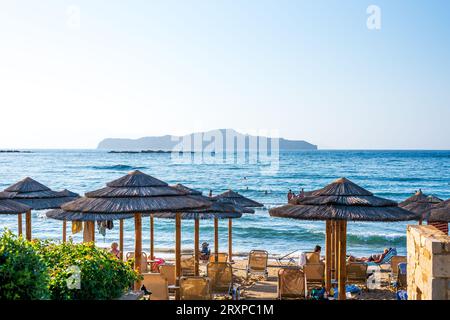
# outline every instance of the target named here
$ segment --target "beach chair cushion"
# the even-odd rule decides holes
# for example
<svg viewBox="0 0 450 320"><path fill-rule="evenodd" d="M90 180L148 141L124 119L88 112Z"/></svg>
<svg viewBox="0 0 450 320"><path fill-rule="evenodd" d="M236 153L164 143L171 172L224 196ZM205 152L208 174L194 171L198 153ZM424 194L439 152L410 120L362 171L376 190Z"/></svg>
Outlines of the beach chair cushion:
<svg viewBox="0 0 450 320"><path fill-rule="evenodd" d="M303 270L306 278L307 283L323 284L325 267L324 263L318 263L314 264L310 263L303 266Z"/></svg>
<svg viewBox="0 0 450 320"><path fill-rule="evenodd" d="M256 271L257 272L265 272L267 269L268 257L268 253L267 251L259 250L253 250L249 252L248 263L248 269L252 272Z"/></svg>
<svg viewBox="0 0 450 320"><path fill-rule="evenodd" d="M164 265L160 265L159 269L161 274L167 279L169 285L175 285L176 282L175 265L167 264L162 264Z"/></svg>
<svg viewBox="0 0 450 320"><path fill-rule="evenodd" d="M210 284L212 293L218 294L222 293L223 294L229 294L233 284L233 273L231 264L224 262L210 262L207 266L207 276L210 280Z"/></svg>
<svg viewBox="0 0 450 320"><path fill-rule="evenodd" d="M213 254L211 254L209 258L209 262L227 262L228 260L228 254L226 253L219 253L217 254L218 258L218 261L216 261L216 256L213 252Z"/></svg>
<svg viewBox="0 0 450 320"><path fill-rule="evenodd" d="M180 300L210 300L211 298L210 286L210 282L209 278L201 277L180 277Z"/></svg>
<svg viewBox="0 0 450 320"><path fill-rule="evenodd" d="M167 279L162 274L158 273L144 273L143 276L142 285L144 285L147 290L151 292L150 299L153 300L168 300L169 298L168 287L168 283Z"/></svg>
<svg viewBox="0 0 450 320"><path fill-rule="evenodd" d="M195 274L195 259L193 255L182 255L181 258L181 274L184 276L190 276Z"/></svg>
<svg viewBox="0 0 450 320"><path fill-rule="evenodd" d="M367 263L360 263L352 262L347 264L347 271L346 269L347 277L347 282L357 284L361 284L365 286L367 285L367 271L368 267Z"/></svg>
<svg viewBox="0 0 450 320"><path fill-rule="evenodd" d="M292 266L287 268L281 268L278 273L278 299L289 298L305 298L306 290L306 279L303 270L299 267L293 268Z"/></svg>

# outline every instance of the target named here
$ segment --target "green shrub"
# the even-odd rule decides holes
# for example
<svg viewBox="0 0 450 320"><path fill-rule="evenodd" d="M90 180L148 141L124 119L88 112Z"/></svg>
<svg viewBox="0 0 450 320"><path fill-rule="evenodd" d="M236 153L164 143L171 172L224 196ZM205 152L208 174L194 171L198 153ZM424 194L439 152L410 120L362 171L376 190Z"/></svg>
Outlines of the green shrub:
<svg viewBox="0 0 450 320"><path fill-rule="evenodd" d="M33 245L21 237L19 238L6 229L0 237L0 300L24 300L49 299L49 292L48 288L49 282L49 276L46 264L42 257L36 251Z"/></svg>
<svg viewBox="0 0 450 320"><path fill-rule="evenodd" d="M36 249L47 263L49 269L50 279L49 287L51 294L51 299L62 300L77 300L112 299L120 297L139 277L130 263L121 261L105 250L95 247L92 243L84 244L76 244L69 242L61 244L57 244L47 241L36 241L34 245ZM78 268L80 277L80 284L79 288L68 286L68 280L76 279L73 268Z"/></svg>

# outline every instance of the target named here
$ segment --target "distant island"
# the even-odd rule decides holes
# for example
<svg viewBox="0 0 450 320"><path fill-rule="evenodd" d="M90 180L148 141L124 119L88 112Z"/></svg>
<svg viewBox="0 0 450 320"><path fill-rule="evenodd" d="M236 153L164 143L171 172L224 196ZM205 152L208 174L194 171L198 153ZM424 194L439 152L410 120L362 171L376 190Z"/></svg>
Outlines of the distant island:
<svg viewBox="0 0 450 320"><path fill-rule="evenodd" d="M175 151L187 152L194 151L203 151L211 142L211 137L223 137L223 149L227 151L232 151L226 141L226 137L230 137L239 141L245 141L245 149L249 149L249 141L266 141L270 148L273 138L261 136L255 136L242 134L232 129L220 129L211 131L195 133L183 136L174 136L170 135L145 137L137 139L131 139L109 138L105 139L99 143L97 149L102 150L107 150L114 153L165 153ZM278 144L279 150L284 151L317 150L318 146L302 140L290 140L279 137ZM191 142L200 137L203 142L203 146L196 146ZM230 145L235 149L240 149L233 144Z"/></svg>

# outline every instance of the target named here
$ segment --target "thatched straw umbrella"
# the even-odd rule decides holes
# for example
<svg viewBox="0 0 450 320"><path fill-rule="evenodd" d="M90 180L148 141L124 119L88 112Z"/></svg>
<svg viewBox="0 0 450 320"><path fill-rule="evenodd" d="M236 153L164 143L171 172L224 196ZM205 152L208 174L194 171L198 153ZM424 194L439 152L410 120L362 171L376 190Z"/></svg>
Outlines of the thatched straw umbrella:
<svg viewBox="0 0 450 320"><path fill-rule="evenodd" d="M415 213L420 214L422 218L419 220L419 224L422 224L422 220L426 218L426 217L435 206L443 201L443 200L437 197L433 196L429 196L424 194L420 188L415 194L403 201L399 203L399 207Z"/></svg>
<svg viewBox="0 0 450 320"><path fill-rule="evenodd" d="M229 190L218 195L213 198L225 199L239 206L244 208L244 213L249 213L253 214L254 210L249 208L254 208L263 207L264 205L258 202L244 196L230 189ZM229 247L229 251L230 263L232 260L232 219L229 219L228 222L229 226L228 227L229 232L228 239L229 244L228 249Z"/></svg>
<svg viewBox="0 0 450 320"><path fill-rule="evenodd" d="M6 199L0 199L0 214L17 214L18 216L18 236L22 236L22 214L27 212L32 209L30 207L15 201Z"/></svg>
<svg viewBox="0 0 450 320"><path fill-rule="evenodd" d="M347 221L396 221L419 220L419 215L398 207L397 203L393 201L375 196L370 192L345 178L341 178L321 189L306 193L305 197L300 197L296 199L296 204L290 204L271 209L269 212L271 216L304 220L326 220L326 254L325 258L326 268L326 289L329 290L331 286L331 278L333 269L337 269L338 287L338 291L339 299L345 299L346 263L346 237Z"/></svg>
<svg viewBox="0 0 450 320"><path fill-rule="evenodd" d="M425 219L427 220L428 224L433 225L443 232L447 234L448 234L448 224L450 221L450 199L444 201L439 204L438 204L431 210L427 213Z"/></svg>
<svg viewBox="0 0 450 320"><path fill-rule="evenodd" d="M185 210L210 207L211 202L199 199L195 199L186 193L171 187L166 183L151 176L138 171L134 171L114 181L107 183L106 187L98 190L86 193L84 197L68 203L61 207L64 211L85 214L89 213L94 214L116 215L129 214L134 214L135 224L135 269L140 271L141 265L142 243L142 214L161 212L180 212ZM180 241L181 235L181 221L178 214L176 225L176 254L179 255L181 251ZM176 266L177 282L181 272L180 266L180 261L176 261ZM140 289L140 282L136 282L136 288Z"/></svg>
<svg viewBox="0 0 450 320"><path fill-rule="evenodd" d="M27 177L5 189L4 191L0 193L0 198L6 198L11 199L26 205L32 208L26 212L26 239L30 241L32 236L31 231L31 211L32 209L36 210L53 209L59 208L63 204L69 202L77 198L79 195L66 190L60 192L54 191L44 185L29 177Z"/></svg>

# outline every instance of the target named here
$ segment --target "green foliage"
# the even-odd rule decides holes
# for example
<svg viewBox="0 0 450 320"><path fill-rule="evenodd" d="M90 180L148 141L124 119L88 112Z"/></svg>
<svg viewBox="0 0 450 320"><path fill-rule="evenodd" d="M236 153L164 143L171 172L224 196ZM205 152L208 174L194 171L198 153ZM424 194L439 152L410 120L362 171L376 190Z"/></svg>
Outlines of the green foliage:
<svg viewBox="0 0 450 320"><path fill-rule="evenodd" d="M138 274L133 269L132 264L118 260L115 256L104 250L96 247L92 243L82 244L76 244L69 242L62 244L57 244L47 241L38 241L34 243L36 249L47 263L49 269L50 279L49 287L52 299L61 300L75 300L112 299L120 297L138 278ZM74 288L68 285L68 281L76 278L74 267L80 271L81 280L79 288Z"/></svg>
<svg viewBox="0 0 450 320"><path fill-rule="evenodd" d="M60 244L49 241L42 241L36 240L29 242L22 238L15 237L10 231L6 230L0 236L0 299L9 300L25 299L86 300L95 300L112 299L120 297L139 277L138 273L134 271L131 263L121 261L107 251L96 247L92 243L84 244L75 244L71 242Z"/></svg>
<svg viewBox="0 0 450 320"><path fill-rule="evenodd" d="M47 266L44 260L36 251L33 245L21 237L19 238L6 229L0 239L0 300L25 300L48 299L50 294L48 287L50 281Z"/></svg>

